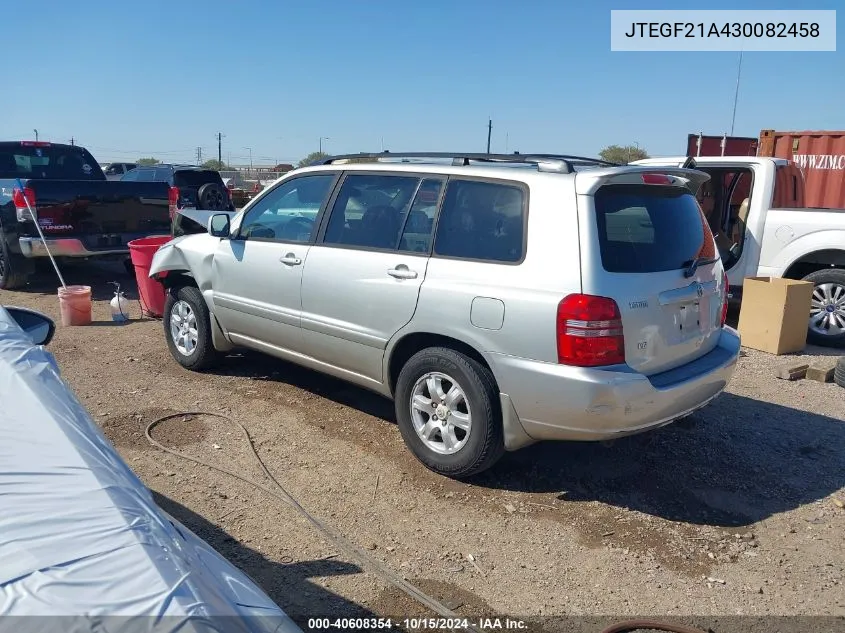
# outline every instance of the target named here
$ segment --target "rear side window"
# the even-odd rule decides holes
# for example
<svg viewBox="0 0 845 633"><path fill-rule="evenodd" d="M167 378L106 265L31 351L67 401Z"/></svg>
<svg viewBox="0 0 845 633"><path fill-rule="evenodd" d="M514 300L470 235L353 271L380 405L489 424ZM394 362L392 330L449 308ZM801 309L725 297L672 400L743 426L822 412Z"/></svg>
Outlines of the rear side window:
<svg viewBox="0 0 845 633"><path fill-rule="evenodd" d="M171 177L172 171L167 168L155 168L155 174L154 178L156 182L169 182Z"/></svg>
<svg viewBox="0 0 845 633"><path fill-rule="evenodd" d="M104 180L105 176L101 168L88 151L78 146L73 146L42 144L0 143L0 178L19 178L73 180Z"/></svg>
<svg viewBox="0 0 845 633"><path fill-rule="evenodd" d="M681 269L697 256L714 257L713 237L707 226L695 197L686 188L649 185L609 185L599 189L595 196L595 208L602 265L606 271L616 273L647 273Z"/></svg>
<svg viewBox="0 0 845 633"><path fill-rule="evenodd" d="M526 197L523 189L517 186L483 181L452 179L448 184L440 214L434 246L434 255L466 259L508 263L518 262L523 258Z"/></svg>
<svg viewBox="0 0 845 633"><path fill-rule="evenodd" d="M174 185L178 187L199 187L208 183L216 183L222 186L223 182L219 172L211 170L178 170L173 173Z"/></svg>
<svg viewBox="0 0 845 633"><path fill-rule="evenodd" d="M367 248L396 249L400 240L405 210L409 207L417 192L420 179L415 176L372 174L352 174L345 178L333 207L324 237L324 243Z"/></svg>

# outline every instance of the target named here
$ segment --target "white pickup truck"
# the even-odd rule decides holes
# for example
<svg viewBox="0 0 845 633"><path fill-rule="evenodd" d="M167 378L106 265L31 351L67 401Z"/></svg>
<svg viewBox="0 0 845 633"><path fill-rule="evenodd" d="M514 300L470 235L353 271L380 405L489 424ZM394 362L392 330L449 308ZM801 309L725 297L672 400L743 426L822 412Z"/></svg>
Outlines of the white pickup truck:
<svg viewBox="0 0 845 633"><path fill-rule="evenodd" d="M709 174L712 178L699 189L697 196L714 235L726 268L733 298L740 298L743 279L756 276L782 277L812 281L815 285L808 327L808 341L817 345L845 347L845 209L804 208L804 181L800 170L795 164L783 159L756 157L728 157L698 157L694 159L696 168ZM639 165L676 166L684 164L686 157L663 157L636 161Z"/></svg>

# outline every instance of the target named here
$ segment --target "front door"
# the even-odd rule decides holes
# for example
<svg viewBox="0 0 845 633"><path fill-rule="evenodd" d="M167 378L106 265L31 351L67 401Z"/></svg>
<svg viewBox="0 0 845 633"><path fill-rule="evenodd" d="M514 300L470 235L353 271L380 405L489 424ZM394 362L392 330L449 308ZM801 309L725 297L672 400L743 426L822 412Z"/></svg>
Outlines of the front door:
<svg viewBox="0 0 845 633"><path fill-rule="evenodd" d="M430 250L435 211L445 179L437 177L429 178L409 174L354 173L346 175L320 237L309 252L302 283L302 334L305 354L357 378L381 383L384 351L390 338L411 320L416 308L420 287L425 277Z"/></svg>
<svg viewBox="0 0 845 633"><path fill-rule="evenodd" d="M321 209L327 200L337 178L337 174L315 174L296 177L282 182L255 201L238 224L236 219L232 239L221 239L212 262L212 285L215 314L235 343L265 351L296 352L301 348L300 320L301 304L300 289L304 265L317 228Z"/></svg>

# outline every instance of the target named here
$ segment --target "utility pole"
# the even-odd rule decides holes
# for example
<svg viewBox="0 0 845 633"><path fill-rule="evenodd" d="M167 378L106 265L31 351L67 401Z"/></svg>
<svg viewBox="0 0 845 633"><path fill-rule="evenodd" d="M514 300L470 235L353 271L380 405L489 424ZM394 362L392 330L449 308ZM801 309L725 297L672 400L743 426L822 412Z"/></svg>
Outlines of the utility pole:
<svg viewBox="0 0 845 633"><path fill-rule="evenodd" d="M196 155L197 165L201 165L202 163L202 149L199 145L196 149Z"/></svg>
<svg viewBox="0 0 845 633"><path fill-rule="evenodd" d="M733 110L731 128L730 132L731 136L734 134L734 128L736 113L740 80L742 60L742 51L741 49L739 58L736 83L735 92L735 96L733 106Z"/></svg>
<svg viewBox="0 0 845 633"><path fill-rule="evenodd" d="M492 119L488 119L488 126L487 147L487 152L489 155L490 151L491 144L492 124Z"/></svg>
<svg viewBox="0 0 845 633"><path fill-rule="evenodd" d="M73 136L70 140L70 143L73 147L75 144L75 140Z"/></svg>
<svg viewBox="0 0 845 633"><path fill-rule="evenodd" d="M223 136L221 132L217 132L218 148L218 161L222 163L222 136Z"/></svg>

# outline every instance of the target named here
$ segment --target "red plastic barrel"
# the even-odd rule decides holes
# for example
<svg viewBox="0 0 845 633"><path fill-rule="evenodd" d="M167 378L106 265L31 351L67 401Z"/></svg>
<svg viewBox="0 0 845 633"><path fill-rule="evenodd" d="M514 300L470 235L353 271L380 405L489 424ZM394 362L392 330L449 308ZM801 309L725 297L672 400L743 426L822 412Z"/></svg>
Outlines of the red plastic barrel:
<svg viewBox="0 0 845 633"><path fill-rule="evenodd" d="M157 318L163 316L166 293L163 284L156 280L149 277L150 270L153 257L160 247L171 240L172 236L153 236L130 241L128 244L130 255L134 268L141 306L143 315Z"/></svg>

